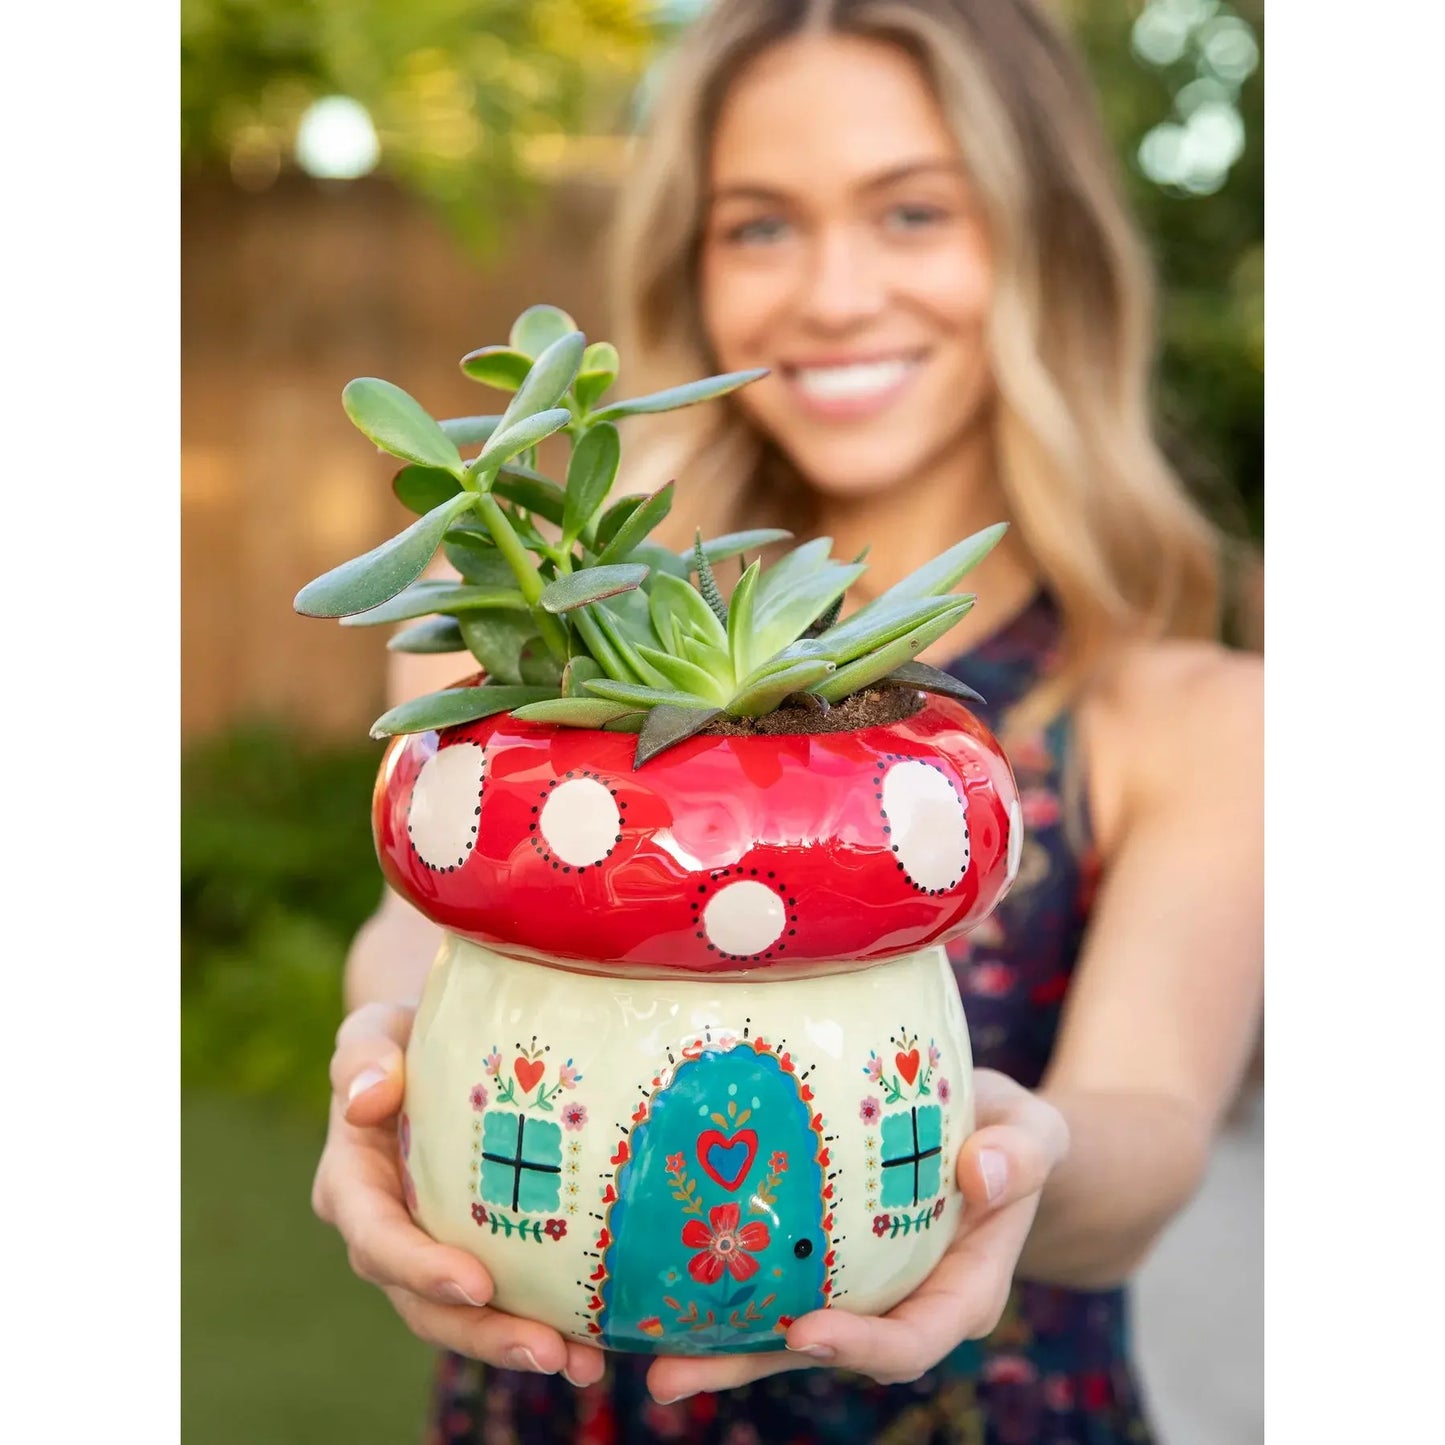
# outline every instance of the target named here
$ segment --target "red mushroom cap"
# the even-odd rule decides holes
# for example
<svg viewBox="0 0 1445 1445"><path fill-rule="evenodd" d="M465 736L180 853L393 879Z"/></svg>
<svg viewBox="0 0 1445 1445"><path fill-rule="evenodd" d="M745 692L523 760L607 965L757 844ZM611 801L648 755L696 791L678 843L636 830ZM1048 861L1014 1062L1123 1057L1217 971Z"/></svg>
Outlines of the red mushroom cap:
<svg viewBox="0 0 1445 1445"><path fill-rule="evenodd" d="M389 883L430 919L456 934L515 956L558 958L585 968L709 973L861 966L947 940L989 915L1014 879L1023 836L1017 791L1008 761L990 731L959 703L933 695L904 722L822 734L694 737L633 770L635 735L521 722L507 714L444 730L398 737L386 751L374 796L373 833Z"/></svg>

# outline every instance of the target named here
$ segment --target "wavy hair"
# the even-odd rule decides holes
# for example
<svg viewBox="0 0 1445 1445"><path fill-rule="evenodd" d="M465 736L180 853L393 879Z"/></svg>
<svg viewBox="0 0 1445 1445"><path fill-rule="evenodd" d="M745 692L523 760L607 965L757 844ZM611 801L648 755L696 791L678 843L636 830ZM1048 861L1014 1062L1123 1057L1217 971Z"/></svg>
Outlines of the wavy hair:
<svg viewBox="0 0 1445 1445"><path fill-rule="evenodd" d="M1008 721L1039 724L1074 697L1104 657L1124 640L1219 635L1223 536L1175 473L1155 441L1149 400L1155 337L1152 268L1126 207L1087 75L1069 40L1038 0L720 0L685 34L671 57L621 192L612 238L614 327L633 393L669 385L718 369L701 320L697 281L710 137L731 81L752 58L782 40L813 33L838 33L894 44L913 58L935 93L980 199L993 242L996 276L988 338L996 397L992 410L994 464L1018 535L1060 607L1064 634L1058 664ZM634 423L634 480L679 478L674 539L748 525L775 524L809 532L809 488L776 446L731 400Z"/></svg>

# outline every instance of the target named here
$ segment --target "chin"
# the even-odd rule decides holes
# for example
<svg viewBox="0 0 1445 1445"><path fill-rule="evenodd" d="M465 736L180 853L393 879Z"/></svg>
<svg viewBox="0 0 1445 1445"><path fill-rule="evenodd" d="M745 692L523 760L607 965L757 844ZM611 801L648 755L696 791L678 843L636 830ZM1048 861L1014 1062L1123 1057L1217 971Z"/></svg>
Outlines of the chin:
<svg viewBox="0 0 1445 1445"><path fill-rule="evenodd" d="M811 490L829 499L852 500L879 496L906 487L919 472L929 453L916 444L901 448L895 441L883 440L876 444L863 444L840 437L834 445L784 448Z"/></svg>

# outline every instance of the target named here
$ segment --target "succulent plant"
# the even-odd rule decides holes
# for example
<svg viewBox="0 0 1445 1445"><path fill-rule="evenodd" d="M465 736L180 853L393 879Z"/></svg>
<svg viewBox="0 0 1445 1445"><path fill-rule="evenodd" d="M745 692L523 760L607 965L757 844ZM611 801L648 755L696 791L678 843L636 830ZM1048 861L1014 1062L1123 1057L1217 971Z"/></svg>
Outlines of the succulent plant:
<svg viewBox="0 0 1445 1445"><path fill-rule="evenodd" d="M407 392L375 377L352 380L342 394L348 417L377 447L407 463L394 477L394 493L418 518L398 535L308 584L294 599L297 612L363 626L410 622L388 644L394 651L471 654L484 679L419 697L386 712L371 728L377 738L456 725L508 710L520 720L639 733L634 766L722 719L748 719L799 706L819 713L868 688L903 687L970 699L977 695L946 673L914 661L918 653L957 623L975 601L951 589L1003 536L1001 523L957 544L840 622L841 601L867 565L832 558L830 538L807 540L769 567L746 556L792 538L784 530L756 529L705 540L678 554L650 538L673 504L673 482L648 495L611 496L621 457L618 421L716 399L766 374L749 370L711 377L650 395L599 405L618 374L618 352L607 342L589 344L566 312L535 305L516 318L507 346L486 346L461 359L464 374L512 396L503 413L436 420ZM560 431L571 443L564 483L536 471L538 443ZM726 601L713 569L736 558L741 574ZM440 548L459 580L423 576Z"/></svg>

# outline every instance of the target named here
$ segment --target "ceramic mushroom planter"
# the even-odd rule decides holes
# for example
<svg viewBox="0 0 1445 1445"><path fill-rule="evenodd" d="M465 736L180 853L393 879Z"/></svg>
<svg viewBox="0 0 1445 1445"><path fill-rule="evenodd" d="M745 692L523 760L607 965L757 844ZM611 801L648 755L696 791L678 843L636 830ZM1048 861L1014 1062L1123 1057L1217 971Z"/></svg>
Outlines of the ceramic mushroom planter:
<svg viewBox="0 0 1445 1445"><path fill-rule="evenodd" d="M518 721L509 714L393 740L373 800L376 843L388 882L446 931L411 1038L401 1146L408 1204L431 1236L474 1252L495 1278L497 1306L613 1349L669 1354L779 1350L791 1319L822 1306L881 1313L912 1291L937 1263L957 1224L956 1153L973 1126L970 1050L959 994L940 944L990 913L1014 877L1023 833L1010 765L986 728L955 700L919 697L919 710L899 722L849 731L773 736L696 736L636 769L631 735Z"/></svg>

